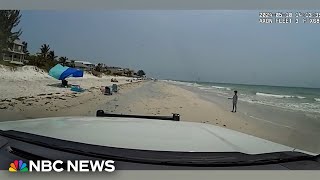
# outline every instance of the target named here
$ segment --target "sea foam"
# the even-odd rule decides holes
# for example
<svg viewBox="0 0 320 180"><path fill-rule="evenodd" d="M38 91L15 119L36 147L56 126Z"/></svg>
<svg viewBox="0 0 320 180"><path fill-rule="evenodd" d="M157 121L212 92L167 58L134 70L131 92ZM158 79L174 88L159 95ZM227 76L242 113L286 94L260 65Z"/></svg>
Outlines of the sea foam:
<svg viewBox="0 0 320 180"><path fill-rule="evenodd" d="M283 95L271 94L258 92L257 91L256 95L261 96L271 97L278 98L293 98L296 96L287 95Z"/></svg>

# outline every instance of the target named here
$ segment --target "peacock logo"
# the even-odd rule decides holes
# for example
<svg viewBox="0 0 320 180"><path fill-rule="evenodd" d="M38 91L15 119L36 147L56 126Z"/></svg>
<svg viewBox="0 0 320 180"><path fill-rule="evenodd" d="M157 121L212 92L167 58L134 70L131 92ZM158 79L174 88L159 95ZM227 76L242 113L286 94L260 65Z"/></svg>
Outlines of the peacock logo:
<svg viewBox="0 0 320 180"><path fill-rule="evenodd" d="M10 163L9 172L19 172L17 171L23 172L27 172L29 171L26 163L25 163L21 160L14 160L14 162L12 163Z"/></svg>

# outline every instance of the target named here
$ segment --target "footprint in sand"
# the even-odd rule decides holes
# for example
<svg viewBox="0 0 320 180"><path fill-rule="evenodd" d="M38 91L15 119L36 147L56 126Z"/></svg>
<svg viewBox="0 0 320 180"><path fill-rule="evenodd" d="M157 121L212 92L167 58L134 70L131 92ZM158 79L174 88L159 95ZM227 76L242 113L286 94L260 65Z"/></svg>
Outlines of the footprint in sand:
<svg viewBox="0 0 320 180"><path fill-rule="evenodd" d="M3 99L5 100L1 100L0 102L11 102L11 100L7 99Z"/></svg>
<svg viewBox="0 0 320 180"><path fill-rule="evenodd" d="M12 98L18 101L22 101L26 99L23 97L20 97L16 98Z"/></svg>

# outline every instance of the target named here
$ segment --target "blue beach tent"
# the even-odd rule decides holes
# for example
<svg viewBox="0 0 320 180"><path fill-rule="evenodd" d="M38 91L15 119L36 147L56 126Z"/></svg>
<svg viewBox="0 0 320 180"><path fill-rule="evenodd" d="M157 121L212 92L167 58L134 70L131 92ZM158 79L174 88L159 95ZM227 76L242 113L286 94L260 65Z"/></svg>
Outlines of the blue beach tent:
<svg viewBox="0 0 320 180"><path fill-rule="evenodd" d="M50 69L49 74L49 75L55 78L56 79L60 80L64 80L65 78L72 77L83 77L83 71L78 69L67 67L65 67L59 64Z"/></svg>

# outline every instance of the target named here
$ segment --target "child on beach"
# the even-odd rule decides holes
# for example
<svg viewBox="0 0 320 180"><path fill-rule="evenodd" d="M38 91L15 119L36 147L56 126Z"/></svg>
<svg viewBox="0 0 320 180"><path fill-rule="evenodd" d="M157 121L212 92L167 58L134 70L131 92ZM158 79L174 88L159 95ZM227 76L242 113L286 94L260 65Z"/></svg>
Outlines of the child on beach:
<svg viewBox="0 0 320 180"><path fill-rule="evenodd" d="M237 106L237 99L238 101L237 91L234 91L234 96L231 98L227 98L229 99L233 99L233 108L231 112L236 112Z"/></svg>

